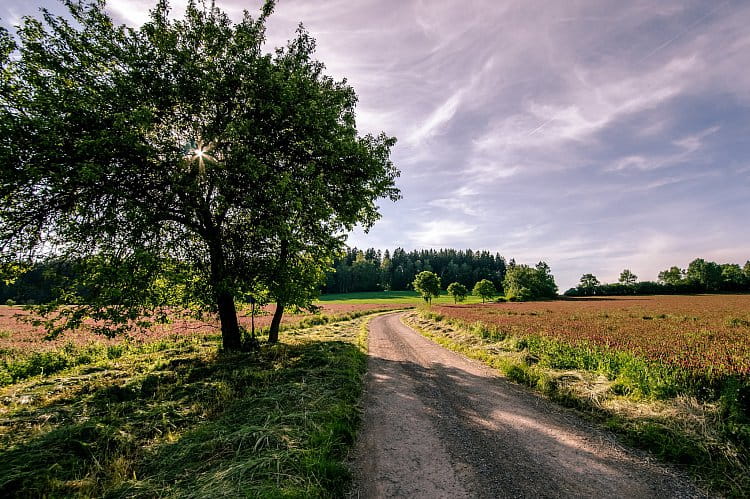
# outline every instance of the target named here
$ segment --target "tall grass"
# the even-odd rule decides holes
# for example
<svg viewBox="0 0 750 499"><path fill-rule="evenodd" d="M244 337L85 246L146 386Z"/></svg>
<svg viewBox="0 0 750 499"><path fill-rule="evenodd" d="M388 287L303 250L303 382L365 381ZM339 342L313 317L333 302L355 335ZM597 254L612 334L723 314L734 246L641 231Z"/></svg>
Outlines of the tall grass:
<svg viewBox="0 0 750 499"><path fill-rule="evenodd" d="M183 348L189 347L200 340L196 338L174 338L142 343L124 341L118 344L110 345L94 342L82 347L69 342L60 348L48 351L25 353L14 351L0 355L0 387L15 383L35 376L55 374L82 365L107 365L109 361L115 360L126 354L151 353L179 346Z"/></svg>

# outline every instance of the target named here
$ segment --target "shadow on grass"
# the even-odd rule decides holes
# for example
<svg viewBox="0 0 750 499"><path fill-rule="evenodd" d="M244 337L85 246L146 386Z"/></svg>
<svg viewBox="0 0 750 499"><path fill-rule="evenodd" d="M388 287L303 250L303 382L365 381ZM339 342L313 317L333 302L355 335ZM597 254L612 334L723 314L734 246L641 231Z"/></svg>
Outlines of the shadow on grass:
<svg viewBox="0 0 750 499"><path fill-rule="evenodd" d="M354 436L359 417L356 409L366 357L354 344L343 341L311 341L302 344L267 347L260 353L217 356L208 350L170 357L157 353L148 361L119 367L128 373L118 380L97 373L79 378L77 384L56 399L52 396L39 405L14 411L0 421L0 428L7 430L0 455L0 496L9 497L78 495L87 496L153 496L174 495L209 496L264 495L340 495L348 482L348 472L342 462Z"/></svg>

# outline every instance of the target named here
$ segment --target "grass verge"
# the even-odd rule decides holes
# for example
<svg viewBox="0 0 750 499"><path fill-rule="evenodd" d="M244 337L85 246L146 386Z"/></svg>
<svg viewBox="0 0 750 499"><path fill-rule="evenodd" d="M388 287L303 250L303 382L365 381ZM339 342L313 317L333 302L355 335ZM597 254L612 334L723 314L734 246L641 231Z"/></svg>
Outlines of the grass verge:
<svg viewBox="0 0 750 499"><path fill-rule="evenodd" d="M349 473L344 463L359 422L358 402L366 365L365 341L369 316L286 332L283 344L263 347L258 353L218 354L218 339L209 337L163 341L159 348L124 350L113 358L106 354L53 375L42 375L0 389L0 495L4 497L61 496L151 497L160 496L211 497L340 497L348 487Z"/></svg>
<svg viewBox="0 0 750 499"><path fill-rule="evenodd" d="M627 443L650 452L687 470L706 488L729 497L747 497L750 493L750 423L747 406L747 380L727 379L713 382L714 386L699 386L698 379L664 366L648 363L632 355L601 351L585 347L573 347L564 343L534 336L521 337L509 336L482 323L469 324L459 320L449 319L424 310L407 314L403 321L438 344L496 368L511 380L532 387L559 403L576 409L620 434Z"/></svg>

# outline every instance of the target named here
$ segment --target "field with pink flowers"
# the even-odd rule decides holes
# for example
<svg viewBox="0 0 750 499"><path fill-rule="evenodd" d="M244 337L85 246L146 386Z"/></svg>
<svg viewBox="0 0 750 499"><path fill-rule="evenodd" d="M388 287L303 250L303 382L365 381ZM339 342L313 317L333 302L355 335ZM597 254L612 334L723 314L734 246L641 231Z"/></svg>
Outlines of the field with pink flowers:
<svg viewBox="0 0 750 499"><path fill-rule="evenodd" d="M40 327L33 326L26 320L31 313L20 307L0 306L0 355L21 355L33 352L51 351L66 345L84 346L93 342L108 346L120 343L125 339L121 337L112 339L93 334L84 327L80 330L69 332L51 341L45 339L45 331ZM170 339L221 334L218 321L199 321L175 316L169 324L157 325L147 330L134 331L129 339L139 343ZM320 306L320 312L316 314L304 312L297 313L287 312L283 316L282 327L292 327L304 321L311 322L319 322L343 317L347 315L366 313L372 311L404 308L402 303L390 304L377 303L373 304L361 303L355 304L331 303ZM255 318L255 328L262 333L263 329L267 329L271 322L273 307L268 305ZM250 310L241 312L239 317L241 325L249 330L251 326Z"/></svg>
<svg viewBox="0 0 750 499"><path fill-rule="evenodd" d="M505 303L459 306L444 305L433 307L433 313L470 323L481 322L497 333L517 337L537 336L562 341L572 345L630 353L647 360L708 374L720 375L725 374L750 375L750 295L701 295L697 296L644 296L571 299L547 302Z"/></svg>

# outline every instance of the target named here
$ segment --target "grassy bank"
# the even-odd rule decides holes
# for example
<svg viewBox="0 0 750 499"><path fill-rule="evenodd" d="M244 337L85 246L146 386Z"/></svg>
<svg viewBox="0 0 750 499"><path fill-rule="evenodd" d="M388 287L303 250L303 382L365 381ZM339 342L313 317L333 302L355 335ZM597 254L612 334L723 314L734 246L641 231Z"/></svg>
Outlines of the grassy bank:
<svg viewBox="0 0 750 499"><path fill-rule="evenodd" d="M733 377L718 379L696 377L685 371L646 361L633 355L582 346L572 346L563 342L531 335L514 336L481 322L469 323L426 311L410 313L405 322L441 345L496 368L511 380L530 386L556 401L579 410L619 433L630 444L650 451L663 459L677 464L690 472L706 487L727 496L746 497L750 492L750 423L747 412L747 380Z"/></svg>
<svg viewBox="0 0 750 499"><path fill-rule="evenodd" d="M353 441L359 416L356 406L361 390L366 358L365 347L367 316L284 333L284 344L263 347L259 353L218 354L219 338L207 336L163 341L157 345L127 348L114 354L105 348L90 359L52 374L40 374L0 390L0 496L58 496L323 497L341 496L348 484L348 471L343 461ZM64 354L83 361L87 352L69 351Z"/></svg>

